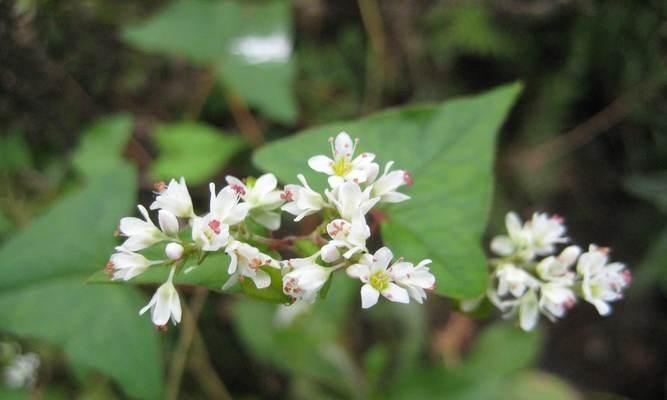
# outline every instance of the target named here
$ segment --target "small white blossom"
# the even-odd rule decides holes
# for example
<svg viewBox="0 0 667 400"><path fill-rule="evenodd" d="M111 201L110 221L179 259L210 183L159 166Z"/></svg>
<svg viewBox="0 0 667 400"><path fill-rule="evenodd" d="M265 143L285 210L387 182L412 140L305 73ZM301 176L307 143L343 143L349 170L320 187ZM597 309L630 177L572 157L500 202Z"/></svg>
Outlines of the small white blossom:
<svg viewBox="0 0 667 400"><path fill-rule="evenodd" d="M341 217L346 220L350 221L359 213L364 216L380 199L379 197L370 198L370 187L363 191L357 183L351 182L345 182L331 191L327 190L325 192L330 201L335 205Z"/></svg>
<svg viewBox="0 0 667 400"><path fill-rule="evenodd" d="M165 249L165 253L168 258L172 260L179 260L183 256L184 250L183 246L182 245L178 243L173 242L166 245Z"/></svg>
<svg viewBox="0 0 667 400"><path fill-rule="evenodd" d="M311 257L307 258L291 259L287 261L287 267L283 269L283 292L294 299L301 300L311 303L315 301L317 295L329 278L333 268L325 268L315 262L315 257Z"/></svg>
<svg viewBox="0 0 667 400"><path fill-rule="evenodd" d="M271 282L271 278L269 274L261 269L262 266L271 265L273 260L268 256L262 253L256 248L248 244L234 240L224 249L231 259L227 272L231 275L222 288L227 289L246 277L251 278L258 289L262 289L268 287Z"/></svg>
<svg viewBox="0 0 667 400"><path fill-rule="evenodd" d="M576 296L572 290L567 286L557 283L546 283L541 286L540 291L539 307L541 312L553 322L558 318L562 318L565 314L567 310L571 308L576 302Z"/></svg>
<svg viewBox="0 0 667 400"><path fill-rule="evenodd" d="M280 226L280 214L274 211L284 203L282 191L276 190L277 186L277 180L275 175L269 173L261 176L255 181L250 180L247 184L232 176L227 176L226 180L230 187L249 205L250 217L258 223L271 230L277 230Z"/></svg>
<svg viewBox="0 0 667 400"><path fill-rule="evenodd" d="M363 183L368 181L370 177L374 177L377 173L378 166L373 161L375 154L365 152L354 158L353 158L358 140L354 142L346 132L340 132L332 143L332 151L333 159L323 155L317 155L312 157L308 160L308 164L313 170L330 175L328 182L333 189L346 181L352 181L356 183Z"/></svg>
<svg viewBox="0 0 667 400"><path fill-rule="evenodd" d="M287 212L296 216L297 217L293 220L298 222L306 216L317 213L319 211L325 206L325 202L320 194L311 189L303 175L299 174L297 177L303 186L297 185L286 185L282 197L282 199L288 202L282 206L282 210Z"/></svg>
<svg viewBox="0 0 667 400"><path fill-rule="evenodd" d="M151 318L154 325L158 327L164 327L170 319L174 325L180 322L182 313L180 301L178 293L172 282L175 271L175 267L172 267L167 281L159 287L150 301L145 307L140 310L139 314L142 315L150 309L151 313Z"/></svg>
<svg viewBox="0 0 667 400"><path fill-rule="evenodd" d="M147 210L141 205L136 206L145 220L134 217L125 217L120 220L119 228L120 234L127 237L123 244L117 247L117 250L126 251L138 251L144 249L169 238L166 232L172 233L171 219L174 215L164 210L160 210L159 221L162 229L157 228L150 218Z"/></svg>
<svg viewBox="0 0 667 400"><path fill-rule="evenodd" d="M517 214L513 212L509 212L506 216L506 226L508 235L500 235L495 237L491 243L491 250L495 253L501 256L515 256L525 261L530 261L537 255L548 255L554 253L556 244L565 243L568 239L564 236L566 231L561 218L557 216L550 216L545 213L534 213L532 219L523 224Z"/></svg>
<svg viewBox="0 0 667 400"><path fill-rule="evenodd" d="M519 310L519 326L525 331L530 331L534 329L539 319L539 305L536 293L531 289L526 292L519 300L518 308Z"/></svg>
<svg viewBox="0 0 667 400"><path fill-rule="evenodd" d="M362 308L366 309L371 307L376 304L381 294L390 301L402 303L409 303L410 296L406 289L396 284L392 271L388 269L390 263L393 258L393 254L387 247L383 247L376 252L373 256L366 254L362 256L358 263L350 266L346 269L347 274L351 277L360 279L364 284L361 289Z"/></svg>
<svg viewBox="0 0 667 400"><path fill-rule="evenodd" d="M229 226L214 217L210 213L203 217L197 217L193 219L192 228L192 240L204 251L217 251L227 245L230 237L229 234Z"/></svg>
<svg viewBox="0 0 667 400"><path fill-rule="evenodd" d="M141 274L152 265L160 264L164 261L160 260L150 261L144 256L138 253L124 251L120 251L112 255L108 264L107 265L107 271L111 273L113 280L122 280L127 281Z"/></svg>
<svg viewBox="0 0 667 400"><path fill-rule="evenodd" d="M363 215L360 212L353 218L351 223L342 219L337 219L328 224L326 228L328 233L332 240L322 247L321 254L323 260L330 263L338 260L341 256L339 248L348 249L342 256L347 259L358 253L366 251L366 241L370 236L370 230Z"/></svg>
<svg viewBox="0 0 667 400"><path fill-rule="evenodd" d="M582 250L577 246L569 246L563 250L558 257L552 256L546 257L537 264L536 269L539 277L546 281L554 282L566 285L573 285L575 278L575 273L571 270Z"/></svg>
<svg viewBox="0 0 667 400"><path fill-rule="evenodd" d="M372 184L371 197L380 197L380 201L388 203L398 203L410 199L410 197L400 192L396 191L399 187L408 184L412 184L411 175L406 171L402 170L390 171L394 161L389 161L386 166L383 175Z"/></svg>
<svg viewBox="0 0 667 400"><path fill-rule="evenodd" d="M531 234L532 244L537 255L548 255L554 253L556 244L566 243L569 239L565 236L566 230L561 217L556 215L550 216L546 213L534 213L532 219L527 224Z"/></svg>
<svg viewBox="0 0 667 400"><path fill-rule="evenodd" d="M415 266L411 263L400 260L391 266L388 270L392 276L394 281L400 286L408 290L409 295L421 305L426 298L426 290L433 290L435 287L435 277L427 266L432 262L429 258L422 261Z"/></svg>
<svg viewBox="0 0 667 400"><path fill-rule="evenodd" d="M497 269L495 275L498 281L497 290L497 295L501 297L511 294L514 297L519 298L530 288L537 288L539 285L539 281L526 271L513 265L508 263L500 266Z"/></svg>
<svg viewBox="0 0 667 400"><path fill-rule="evenodd" d="M616 262L608 264L608 250L591 245L588 252L582 254L577 265L577 272L583 279L581 286L584 295L584 299L595 306L600 315L607 315L611 313L611 307L609 303L623 298L623 290L628 286L631 281L631 275L629 270L621 263Z"/></svg>
<svg viewBox="0 0 667 400"><path fill-rule="evenodd" d="M10 364L5 367L3 371L3 382L9 387L14 389L23 388L33 388L37 380L37 370L41 363L39 356L33 353L27 353L25 354L19 354L15 355Z"/></svg>
<svg viewBox="0 0 667 400"><path fill-rule="evenodd" d="M274 318L274 325L281 328L285 328L290 326L296 320L301 316L307 314L312 309L312 304L306 301L302 300L296 300L295 302L289 305L279 305L276 311Z"/></svg>
<svg viewBox="0 0 667 400"><path fill-rule="evenodd" d="M194 216L194 213L191 198L186 185L185 180L182 176L179 181L172 179L168 185L158 194L155 200L150 207L151 210L160 209L168 211L180 218L190 218Z"/></svg>
<svg viewBox="0 0 667 400"><path fill-rule="evenodd" d="M210 201L210 215L212 220L216 220L223 224L230 226L236 225L244 220L248 214L250 207L249 203L239 203L239 196L234 189L229 186L225 187L216 194L214 183L210 183L209 187L211 196Z"/></svg>

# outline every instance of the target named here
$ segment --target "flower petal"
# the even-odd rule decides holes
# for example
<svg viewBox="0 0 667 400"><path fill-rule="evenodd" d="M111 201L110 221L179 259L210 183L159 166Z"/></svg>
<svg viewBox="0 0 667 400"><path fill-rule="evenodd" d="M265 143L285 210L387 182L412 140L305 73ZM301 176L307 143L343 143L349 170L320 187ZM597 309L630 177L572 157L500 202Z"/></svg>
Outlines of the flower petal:
<svg viewBox="0 0 667 400"><path fill-rule="evenodd" d="M312 157L308 159L308 164L310 168L318 172L324 173L328 175L333 175L334 173L332 166L335 162L330 158L323 155L317 155Z"/></svg>
<svg viewBox="0 0 667 400"><path fill-rule="evenodd" d="M389 300L393 302L403 303L405 304L409 303L410 299L409 294L407 290L399 286L394 283L389 283L388 287L382 291L382 295Z"/></svg>
<svg viewBox="0 0 667 400"><path fill-rule="evenodd" d="M364 284L361 288L361 294L362 308L365 309L369 308L376 304L379 298L380 293L369 284Z"/></svg>

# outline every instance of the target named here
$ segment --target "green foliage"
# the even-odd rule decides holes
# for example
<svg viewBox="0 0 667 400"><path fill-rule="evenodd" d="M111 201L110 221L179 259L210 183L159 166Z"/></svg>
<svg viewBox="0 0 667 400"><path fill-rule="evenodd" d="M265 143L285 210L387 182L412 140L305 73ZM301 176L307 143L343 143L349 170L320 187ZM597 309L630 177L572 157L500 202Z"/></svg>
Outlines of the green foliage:
<svg viewBox="0 0 667 400"><path fill-rule="evenodd" d="M245 294L253 298L260 299L268 302L285 304L290 302L290 298L284 294L282 287L282 279L281 272L275 268L267 267L261 268L271 276L271 283L269 287L262 289L258 289L255 285L253 280L245 278L241 284L244 294Z"/></svg>
<svg viewBox="0 0 667 400"><path fill-rule="evenodd" d="M643 199L652 203L660 210L667 215L667 171L659 171L649 175L637 175L626 178L625 183L626 190Z"/></svg>
<svg viewBox="0 0 667 400"><path fill-rule="evenodd" d="M667 258L667 230L664 230L652 243L649 249L638 268L639 273L631 289L633 294L649 285L653 284L657 282L663 292L667 294L667 263L664 262ZM624 183L626 190L638 197L651 203L659 210L663 213L667 214L667 171L662 170L648 175L637 175L626 178Z"/></svg>
<svg viewBox="0 0 667 400"><path fill-rule="evenodd" d="M198 185L203 183L223 167L243 146L243 142L239 137L226 134L206 124L194 122L180 122L178 123L160 125L156 130L154 138L159 151L159 156L151 165L151 174L157 179L169 179L183 176L190 185Z"/></svg>
<svg viewBox="0 0 667 400"><path fill-rule="evenodd" d="M197 266L194 260L185 264L185 267L175 274L174 279L174 284L179 285L193 285L202 286L214 291L220 292L224 284L228 278L227 269L230 260L228 256L224 254L215 254L208 257L199 265ZM160 285L166 281L169 274L169 268L165 265L155 265L140 275L128 282L122 281L112 281L104 270L99 270L87 278L86 283L93 284L117 284L124 285L128 283L137 285L148 284ZM158 259L163 258L164 251L156 252L154 257L146 256L152 259ZM157 245L157 248L161 250L165 247Z"/></svg>
<svg viewBox="0 0 667 400"><path fill-rule="evenodd" d="M161 358L156 334L151 328L148 320L137 318L136 312L144 303L143 297L129 287L86 287L83 282L85 275L104 265L115 243L113 228L134 202L135 173L128 167L120 167L111 173L92 180L84 189L61 200L42 216L34 220L30 226L13 237L0 249L0 329L21 336L36 338L62 347L66 355L74 363L107 373L117 381L130 396L142 398L158 398L162 389Z"/></svg>
<svg viewBox="0 0 667 400"><path fill-rule="evenodd" d="M292 58L269 60L256 60L240 54L237 48L243 39L264 39L282 37L291 44L289 3L279 0L262 3L244 4L232 1L176 0L144 22L127 28L124 33L125 41L145 51L183 57L192 62L214 68L222 84L238 94L249 104L279 122L292 122L297 116L295 100L292 91L294 67ZM276 50L273 44L270 50Z"/></svg>
<svg viewBox="0 0 667 400"><path fill-rule="evenodd" d="M12 172L16 172L22 169L28 168L32 166L32 157L24 138L18 131L10 134L0 136L0 171Z"/></svg>
<svg viewBox="0 0 667 400"><path fill-rule="evenodd" d="M271 365L280 370L304 378L311 379L335 391L354 393L360 390L359 382L360 376L348 352L338 341L342 333L343 323L351 302L358 289L357 285L351 279L334 279L333 287L326 299L318 300L309 312L297 317L291 325L283 326L276 315L277 308L273 305L249 300L238 301L234 306L235 327L245 346L260 360Z"/></svg>
<svg viewBox="0 0 667 400"><path fill-rule="evenodd" d="M432 270L437 278L437 293L457 298L469 298L478 296L484 291L487 282L486 261L480 246L481 235L485 227L490 200L492 181L491 171L495 144L495 135L520 90L519 84L512 84L477 96L452 100L437 106L422 106L391 110L356 121L342 122L307 130L298 135L274 142L255 153L254 161L258 167L273 172L284 182L293 181L299 172L303 172L315 188L324 188L325 178L307 169L306 156L328 152L327 138L343 130L361 138L361 149L375 152L382 161L394 160L398 166L412 172L415 184L406 191L413 199L389 208L382 229L383 236L396 255L417 261L427 256L433 260Z"/></svg>
<svg viewBox="0 0 667 400"><path fill-rule="evenodd" d="M100 118L82 132L79 145L72 156L72 164L79 173L86 177L98 177L113 171L123 163L122 154L132 133L133 127L133 121L131 116L126 113L112 116Z"/></svg>
<svg viewBox="0 0 667 400"><path fill-rule="evenodd" d="M497 26L490 9L480 4L469 4L452 7L450 3L437 8L427 15L426 22L432 32L431 39L434 53L446 59L456 56L460 53L495 57L510 58L516 55L518 51L514 38L507 34L507 30Z"/></svg>
<svg viewBox="0 0 667 400"><path fill-rule="evenodd" d="M440 367L423 368L416 369L410 374L405 375L386 390L387 397L391 399L417 398L424 399L454 398L459 399L511 399L538 398L572 400L579 398L576 392L552 376L528 370L535 362L541 345L540 335L536 333L525 333L507 324L497 324L484 330L475 344L471 352L461 365L451 369Z"/></svg>

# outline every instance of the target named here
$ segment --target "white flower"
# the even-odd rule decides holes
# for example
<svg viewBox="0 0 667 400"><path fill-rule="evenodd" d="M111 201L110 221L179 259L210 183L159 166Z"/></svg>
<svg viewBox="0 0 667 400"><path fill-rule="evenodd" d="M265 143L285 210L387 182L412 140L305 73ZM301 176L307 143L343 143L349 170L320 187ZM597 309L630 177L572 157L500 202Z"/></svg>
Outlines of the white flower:
<svg viewBox="0 0 667 400"><path fill-rule="evenodd" d="M20 388L32 388L36 382L37 378L37 370L41 364L39 356L33 353L27 353L25 354L17 354L13 359L10 364L5 367L3 371L3 380L5 384L11 388L17 389Z"/></svg>
<svg viewBox="0 0 667 400"><path fill-rule="evenodd" d="M235 225L243 221L248 214L250 207L249 203L239 203L239 196L234 189L229 186L225 187L216 194L214 183L210 183L209 187L211 196L210 201L210 214L211 220L216 220L223 224L231 226Z"/></svg>
<svg viewBox="0 0 667 400"><path fill-rule="evenodd" d="M152 265L159 264L163 262L162 260L151 261L142 255L137 253L125 251L121 251L112 255L108 264L107 265L107 271L113 274L112 279L115 280L123 280L127 281L141 274Z"/></svg>
<svg viewBox="0 0 667 400"><path fill-rule="evenodd" d="M271 278L269 274L261 269L262 266L271 264L273 260L268 256L263 254L256 248L248 244L237 241L232 241L225 250L231 259L227 272L231 275L222 288L227 289L232 286L245 277L252 279L258 289L262 289L268 287L271 282Z"/></svg>
<svg viewBox="0 0 667 400"><path fill-rule="evenodd" d="M280 214L274 211L284 203L282 196L283 192L276 189L277 185L277 178L271 173L260 176L256 181L250 180L245 184L240 180L232 176L227 176L226 181L230 186L249 206L251 218L260 224L271 230L277 230L280 226Z"/></svg>
<svg viewBox="0 0 667 400"><path fill-rule="evenodd" d="M377 173L378 165L372 162L375 156L374 154L365 152L353 159L354 152L359 139L353 141L346 132L340 132L332 143L332 151L333 159L323 155L317 155L312 157L308 160L308 164L313 170L330 175L328 182L333 189L346 181L352 181L358 183L363 183L367 181L369 177L374 177Z"/></svg>
<svg viewBox="0 0 667 400"><path fill-rule="evenodd" d="M172 282L175 271L175 267L172 267L167 281L159 287L150 301L145 307L140 310L139 314L143 315L147 310L151 309L151 317L153 324L159 327L164 327L170 319L174 325L180 322L182 313L179 296Z"/></svg>
<svg viewBox="0 0 667 400"><path fill-rule="evenodd" d="M173 242L166 245L165 249L165 253L169 259L174 260L178 260L183 256L184 250L183 246L182 245L178 243Z"/></svg>
<svg viewBox="0 0 667 400"><path fill-rule="evenodd" d="M402 303L409 303L410 296L406 289L396 284L390 270L387 270L393 257L392 253L387 247L383 247L376 252L373 256L366 254L362 256L358 263L348 267L346 271L348 275L354 278L359 278L364 284L361 289L362 308L366 309L371 307L377 303L380 293L390 301Z"/></svg>
<svg viewBox="0 0 667 400"><path fill-rule="evenodd" d="M582 285L582 291L584 295L584 299L595 306L600 315L608 315L611 311L611 307L608 303L621 299L623 296L622 291L628 286L631 281L631 275L629 270L627 270L623 264L618 262L607 264L608 258L608 250L591 245L588 251L580 256L577 266L577 272L583 278Z"/></svg>
<svg viewBox="0 0 667 400"><path fill-rule="evenodd" d="M530 331L534 329L539 319L539 306L537 296L534 290L530 289L519 300L518 308L519 310L519 326L525 331Z"/></svg>
<svg viewBox="0 0 667 400"><path fill-rule="evenodd" d="M155 200L150 207L151 210L159 209L166 210L178 217L183 218L190 218L194 216L194 213L191 198L186 185L185 180L182 176L179 181L172 179L168 185L158 194Z"/></svg>
<svg viewBox="0 0 667 400"><path fill-rule="evenodd" d="M306 216L316 213L324 207L325 203L321 195L311 189L303 175L299 174L297 177L303 186L291 184L292 185L286 185L282 197L282 198L288 202L282 206L282 210L287 212L296 216L297 217L293 220L298 222Z"/></svg>
<svg viewBox="0 0 667 400"><path fill-rule="evenodd" d="M351 223L342 219L337 219L328 224L326 228L328 233L332 240L322 247L321 254L323 260L330 263L338 260L341 256L338 248L344 248L348 250L342 256L347 259L358 253L366 251L366 241L370 236L370 230L363 215L359 213L353 218Z"/></svg>
<svg viewBox="0 0 667 400"><path fill-rule="evenodd" d="M521 297L529 288L537 288L539 285L539 281L526 271L511 264L503 264L497 268L495 274L498 280L497 291L497 295L501 297L506 296L508 293L517 298Z"/></svg>
<svg viewBox="0 0 667 400"><path fill-rule="evenodd" d="M226 246L229 240L229 226L223 223L218 219L214 218L210 213L203 217L196 217L193 219L192 230L192 238L196 245L204 251L216 251L225 246Z"/></svg>
<svg viewBox="0 0 667 400"><path fill-rule="evenodd" d="M389 172L394 162L390 161L386 166L383 175L376 181L372 185L371 196L380 198L380 201L390 203L398 203L410 199L410 197L402 193L396 191L400 186L412 183L411 176L407 171L399 170Z"/></svg>
<svg viewBox="0 0 667 400"><path fill-rule="evenodd" d="M550 216L546 213L534 213L531 220L526 223L530 231L533 249L537 255L548 255L554 253L556 244L565 243L569 239L565 236L566 230L562 218L556 215Z"/></svg>
<svg viewBox="0 0 667 400"><path fill-rule="evenodd" d="M295 302L289 305L282 304L278 306L274 318L274 325L281 328L285 328L290 326L297 319L302 315L306 314L312 309L312 304L306 301L302 300L296 300Z"/></svg>
<svg viewBox="0 0 667 400"><path fill-rule="evenodd" d="M552 254L555 250L555 244L563 243L569 240L564 235L566 230L561 218L557 216L550 217L547 213L534 213L532 219L523 225L518 215L513 212L509 212L506 216L506 225L508 236L504 235L496 236L491 243L491 250L495 253L501 256L515 256L525 261L530 261L537 255L547 255Z"/></svg>
<svg viewBox="0 0 667 400"><path fill-rule="evenodd" d="M408 290L409 295L421 305L426 298L426 290L433 290L435 287L435 277L427 266L432 262L429 258L422 261L415 266L411 263L400 260L391 266L388 270L392 276L393 280L400 286Z"/></svg>
<svg viewBox="0 0 667 400"><path fill-rule="evenodd" d="M545 258L538 263L536 267L536 271L540 278L546 281L555 282L565 285L571 285L574 283L575 273L569 269L573 266L582 250L577 246L569 246L563 250L558 257L550 256Z"/></svg>
<svg viewBox="0 0 667 400"><path fill-rule="evenodd" d="M346 220L351 221L359 212L364 215L381 199L378 197L370 198L370 187L363 191L357 183L351 182L345 182L331 191L327 190L325 192L330 201L335 205L341 217Z"/></svg>
<svg viewBox="0 0 667 400"><path fill-rule="evenodd" d="M283 271L283 292L294 299L301 300L312 303L316 298L319 291L328 280L333 269L323 267L316 263L313 256L308 258L292 259L287 261L287 266Z"/></svg>
<svg viewBox="0 0 667 400"><path fill-rule="evenodd" d="M173 222L176 218L169 212L161 209L159 213L160 230L151 220L146 209L141 205L137 206L144 219L144 220L134 217L125 217L120 220L119 228L120 234L127 237L124 243L115 249L125 251L137 251L142 250L164 240L168 240L173 232ZM177 220L175 225L178 226ZM175 231L178 232L178 227Z"/></svg>
<svg viewBox="0 0 667 400"><path fill-rule="evenodd" d="M539 310L553 322L558 318L561 318L565 315L566 311L574 305L576 301L576 297L573 291L569 287L556 283L548 283L542 285L540 289Z"/></svg>

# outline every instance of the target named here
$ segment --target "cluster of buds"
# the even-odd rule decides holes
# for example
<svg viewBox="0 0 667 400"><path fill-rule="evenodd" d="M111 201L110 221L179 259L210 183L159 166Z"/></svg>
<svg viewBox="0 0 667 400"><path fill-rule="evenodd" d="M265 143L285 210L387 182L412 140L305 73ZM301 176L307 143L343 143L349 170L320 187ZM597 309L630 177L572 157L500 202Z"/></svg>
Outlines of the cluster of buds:
<svg viewBox="0 0 667 400"><path fill-rule="evenodd" d="M113 280L130 280L150 268L167 266L170 270L169 277L140 313L150 310L153 323L162 329L170 319L175 324L181 321L181 309L179 296L173 283L174 275L191 256L199 263L210 252L225 252L231 258L224 290L245 279L251 279L259 290L271 285L271 277L266 268L280 270L283 292L295 302L312 303L335 271L344 270L348 276L361 281L361 305L366 309L377 303L380 295L393 302L408 303L412 299L422 304L427 292L435 286L435 278L428 268L431 260L424 260L415 265L400 258L392 263L394 256L386 246L371 254L366 246L372 232L365 218L371 209L381 203L396 203L408 200L409 196L397 191L402 185L411 184L410 174L402 170L392 170L393 162L388 162L382 174L373 154L366 152L354 156L359 139L353 141L347 133L341 132L335 139L331 138L332 157L320 155L309 158L308 165L314 170L328 175L328 187L321 194L311 188L302 174L297 175L300 184L289 184L279 191L276 177L270 173L243 181L231 176L226 177L227 185L217 192L215 184L210 184L210 205L208 213L200 215L195 214L190 195L183 178L156 187L156 198L149 208L157 211L158 225L154 224L144 206L138 206L143 219L132 217L120 219L119 233L127 238L111 257L106 269ZM304 258L291 258L296 253L289 247L295 238L277 239L252 233L247 225L252 221L270 231L280 229L282 211L291 214L297 222L309 215L321 214L323 222L311 233L298 238L311 240L319 250ZM141 251L163 242L165 259L149 260ZM275 251L261 251L260 244L268 245L273 250L281 250L280 245L285 245L284 254L279 257Z"/></svg>
<svg viewBox="0 0 667 400"><path fill-rule="evenodd" d="M611 313L610 303L622 298L624 290L631 281L631 273L620 262L608 263L609 249L590 245L586 252L576 245L567 246L557 254L557 246L569 242L562 218L544 213L536 213L524 224L516 213L511 212L506 215L507 235L496 236L491 242L491 251L499 257L490 260L491 280L486 296L490 302L503 312L506 318L518 317L520 327L527 331L532 330L537 324L541 313L553 322L563 317L580 297L595 306L600 315L607 315ZM462 303L464 310L474 309L481 299Z"/></svg>

